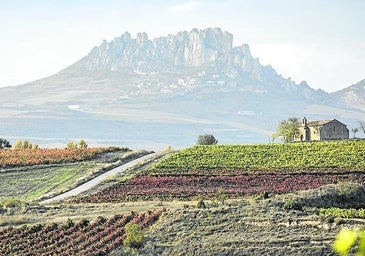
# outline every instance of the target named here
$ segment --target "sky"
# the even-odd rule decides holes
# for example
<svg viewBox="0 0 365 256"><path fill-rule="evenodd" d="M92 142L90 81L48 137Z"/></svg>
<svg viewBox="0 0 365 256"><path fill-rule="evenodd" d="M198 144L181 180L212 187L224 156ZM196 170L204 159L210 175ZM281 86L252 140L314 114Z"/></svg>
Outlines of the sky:
<svg viewBox="0 0 365 256"><path fill-rule="evenodd" d="M365 0L194 0L132 0L122 0L0 0L0 87L19 85L55 74L87 55L94 46L99 46L103 39L110 41L128 31L135 37L138 32L146 32L150 39L177 33L184 30L189 31L194 28L203 29L210 27L218 27L233 34L234 46L248 44L254 57L259 58L262 65L270 65L281 75L298 83L305 81L313 88L333 92L352 85L365 78Z"/></svg>

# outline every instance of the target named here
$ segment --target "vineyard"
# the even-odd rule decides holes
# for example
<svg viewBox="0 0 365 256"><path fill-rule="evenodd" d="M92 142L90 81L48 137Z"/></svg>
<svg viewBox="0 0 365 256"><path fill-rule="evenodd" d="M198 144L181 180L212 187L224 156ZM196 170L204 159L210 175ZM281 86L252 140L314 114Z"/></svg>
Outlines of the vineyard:
<svg viewBox="0 0 365 256"><path fill-rule="evenodd" d="M223 194L230 197L237 197L256 194L267 193L285 193L316 188L326 185L344 182L355 182L365 184L365 174L325 175L312 174L296 175L264 175L217 176L165 176L161 177L149 176L138 176L126 182L119 183L106 188L95 194L70 200L77 203L91 203L116 202L146 200L172 200L177 199L184 200L190 200L200 196L207 199L211 199Z"/></svg>
<svg viewBox="0 0 365 256"><path fill-rule="evenodd" d="M129 223L138 224L141 229L146 229L156 221L157 221L163 211L150 212L138 214L134 212L128 215L116 215L108 219L100 217L91 222L85 219L75 223L70 220L63 224L56 223L40 224L29 227L25 226L18 228L7 227L0 230L0 255L7 255L74 255L104 255L121 246L126 237L125 227Z"/></svg>
<svg viewBox="0 0 365 256"><path fill-rule="evenodd" d="M333 255L331 244L342 224L333 218L364 218L363 202L365 195L365 141L338 141L311 143L256 145L230 145L196 146L174 153L157 162L153 161L123 173L89 192L59 203L40 207L32 206L18 207L33 223L37 223L28 211L39 211L49 218L55 213L64 220L70 216L76 222L68 221L62 224L56 219L48 219L49 223L0 229L0 255L107 255L118 250L128 250L128 247L121 247L128 239L129 223L134 223L144 230L159 218L161 211L125 214L131 211L142 212L166 207L170 209L146 235L142 246L134 251L138 255L193 255L233 255L238 254L261 255ZM25 194L11 194L16 199L29 199L39 198L41 191L51 191L61 184L74 183L93 169L97 170L110 163L103 158L93 159L100 153L79 153L61 149L59 155L70 153L69 158L57 156L55 161L67 162L94 159L73 164L48 166L20 167L0 173L5 188L0 196L6 199L10 190ZM15 211L4 205L4 214ZM79 216L89 216L93 221L84 220ZM39 155L33 158L48 159ZM124 215L114 215L122 210ZM51 160L41 160L44 164Z"/></svg>
<svg viewBox="0 0 365 256"><path fill-rule="evenodd" d="M173 174L190 174L211 175L217 173L217 170L223 170L228 174L247 172L251 173L256 172L301 172L314 172L317 168L321 172L327 169L351 171L363 170L365 167L365 140L359 141L336 141L305 143L273 144L265 145L227 145L197 146L180 151L170 157L163 160L153 166L150 174L156 175Z"/></svg>
<svg viewBox="0 0 365 256"><path fill-rule="evenodd" d="M108 147L110 148L91 148L69 149L30 149L8 150L0 150L0 168L35 165L42 164L54 164L59 163L74 162L93 159L99 154L121 150L120 148Z"/></svg>
<svg viewBox="0 0 365 256"><path fill-rule="evenodd" d="M365 185L365 141L337 141L335 142L307 143L260 145L231 145L197 146L180 151L156 163L149 169L126 181L120 182L104 189L97 193L83 197L70 200L77 203L123 202L137 200L191 200L200 197L212 199L221 193L230 198L235 198L248 195L267 193L286 193L317 188L326 185L347 182L352 182Z"/></svg>

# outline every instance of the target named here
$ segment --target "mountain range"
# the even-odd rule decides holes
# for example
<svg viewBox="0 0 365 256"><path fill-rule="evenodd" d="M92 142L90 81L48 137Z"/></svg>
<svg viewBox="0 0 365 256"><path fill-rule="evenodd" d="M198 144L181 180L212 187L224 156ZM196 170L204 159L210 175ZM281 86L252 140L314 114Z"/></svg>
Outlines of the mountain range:
<svg viewBox="0 0 365 256"><path fill-rule="evenodd" d="M273 67L261 65L259 59L252 56L248 45L233 46L233 35L218 28L208 28L203 30L195 29L149 40L147 33L140 33L134 38L127 32L109 42L104 40L101 45L92 49L87 56L56 74L49 77L14 87L0 88L0 119L2 123L0 130L0 136L10 138L31 138L40 144L49 146L62 144L71 139L84 138L95 144L120 144L136 147L162 147L169 145L180 147L194 144L197 136L206 133L214 134L221 143L240 143L267 142L270 135L275 129L279 121L292 116L300 117L305 116L309 119L323 119L336 118L347 124L351 128L357 125L358 120L365 120L365 80L334 93L328 93L322 90L314 90L304 81L298 84L293 81L278 74Z"/></svg>

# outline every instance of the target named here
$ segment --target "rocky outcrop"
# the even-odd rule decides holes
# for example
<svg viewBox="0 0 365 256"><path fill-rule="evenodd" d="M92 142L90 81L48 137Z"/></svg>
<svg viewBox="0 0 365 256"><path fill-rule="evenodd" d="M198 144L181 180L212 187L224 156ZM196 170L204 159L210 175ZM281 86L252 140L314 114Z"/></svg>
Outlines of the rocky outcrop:
<svg viewBox="0 0 365 256"><path fill-rule="evenodd" d="M174 71L179 67L191 67L198 66L216 61L223 56L231 53L233 37L230 33L224 32L219 28L208 28L204 30L193 29L189 33L185 31L177 34L157 38L151 41L146 33L138 33L134 40L128 32L108 43L104 40L100 46L93 49L86 58L86 65L89 70L98 70L102 69L111 70L118 70L128 68L141 72L149 72Z"/></svg>
<svg viewBox="0 0 365 256"><path fill-rule="evenodd" d="M213 74L223 78L227 84L245 86L243 85L255 86L255 90L262 91L266 91L270 93L279 92L289 92L300 96L302 95L309 99L317 99L324 95L309 87L305 82L297 84L289 79L285 79L280 75L270 66L262 66L258 59L253 57L247 44L236 47L232 47L233 35L227 32L223 32L220 28L208 28L203 30L194 29L189 32L185 31L180 32L175 35L169 35L165 37L161 37L150 40L146 33L138 33L135 39L127 32L116 38L110 42L104 40L100 46L93 49L83 60L82 66L90 71L97 70L115 71L126 70L132 71L140 75L148 75L162 73L176 73L183 72L185 68L199 67L204 66L204 74Z"/></svg>

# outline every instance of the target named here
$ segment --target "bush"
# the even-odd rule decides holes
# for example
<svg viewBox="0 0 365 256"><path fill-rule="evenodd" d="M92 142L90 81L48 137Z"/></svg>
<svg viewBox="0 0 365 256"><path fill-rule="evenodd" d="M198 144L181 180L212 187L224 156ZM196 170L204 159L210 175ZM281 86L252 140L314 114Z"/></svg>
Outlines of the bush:
<svg viewBox="0 0 365 256"><path fill-rule="evenodd" d="M129 247L136 248L140 248L142 245L143 240L144 236L144 232L141 229L138 224L128 223L125 227L126 237L124 241L123 240L123 245Z"/></svg>
<svg viewBox="0 0 365 256"><path fill-rule="evenodd" d="M217 141L216 139L213 135L209 135L207 134L205 135L199 135L197 139L197 145L214 145L218 143L218 139Z"/></svg>
<svg viewBox="0 0 365 256"><path fill-rule="evenodd" d="M9 208L20 208L23 204L20 200L14 199L9 199L5 201L4 200L1 204L0 202L0 206L4 208L4 209Z"/></svg>
<svg viewBox="0 0 365 256"><path fill-rule="evenodd" d="M351 250L352 249L356 249L357 247L357 251L356 255L365 255L365 230L355 230L357 229L352 230L347 228L343 228L337 235L335 240L333 244L333 248L339 255L343 256L347 256Z"/></svg>
<svg viewBox="0 0 365 256"><path fill-rule="evenodd" d="M9 148L11 148L12 147L10 143L6 140L2 138L0 138L0 149Z"/></svg>
<svg viewBox="0 0 365 256"><path fill-rule="evenodd" d="M200 198L197 203L197 208L201 209L205 209L206 207L205 203L202 198Z"/></svg>
<svg viewBox="0 0 365 256"><path fill-rule="evenodd" d="M284 203L283 208L286 210L302 210L303 206L300 202L293 200L289 200Z"/></svg>

